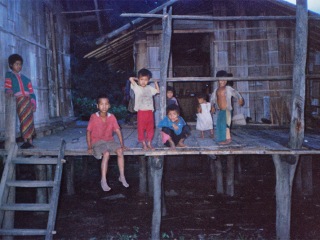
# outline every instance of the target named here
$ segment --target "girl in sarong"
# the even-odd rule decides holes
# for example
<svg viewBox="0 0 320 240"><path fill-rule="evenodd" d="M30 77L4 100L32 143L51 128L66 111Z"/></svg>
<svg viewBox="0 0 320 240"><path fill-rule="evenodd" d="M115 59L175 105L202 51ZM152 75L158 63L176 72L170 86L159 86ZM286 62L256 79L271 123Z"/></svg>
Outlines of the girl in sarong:
<svg viewBox="0 0 320 240"><path fill-rule="evenodd" d="M36 99L32 85L30 79L20 73L21 69L22 71L23 60L21 56L17 54L13 54L9 56L8 61L11 71L7 72L5 76L5 92L7 96L15 95L16 100L17 112L19 119L22 138L24 139L24 143L19 147L24 148L30 148L34 147L32 144L32 137L35 133L34 124L33 114L36 110Z"/></svg>

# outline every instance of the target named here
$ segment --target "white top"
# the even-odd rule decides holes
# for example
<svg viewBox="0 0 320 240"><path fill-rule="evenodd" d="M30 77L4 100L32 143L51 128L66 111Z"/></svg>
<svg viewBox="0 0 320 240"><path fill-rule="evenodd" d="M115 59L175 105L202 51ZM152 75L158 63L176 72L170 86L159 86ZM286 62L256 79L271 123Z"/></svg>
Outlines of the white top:
<svg viewBox="0 0 320 240"><path fill-rule="evenodd" d="M154 88L149 85L145 86L147 87L142 87L140 86L136 83L132 84L131 82L131 90L132 88L135 94L135 100L134 109L135 111L142 110L150 110L154 111L154 109L153 96L158 93L156 88Z"/></svg>

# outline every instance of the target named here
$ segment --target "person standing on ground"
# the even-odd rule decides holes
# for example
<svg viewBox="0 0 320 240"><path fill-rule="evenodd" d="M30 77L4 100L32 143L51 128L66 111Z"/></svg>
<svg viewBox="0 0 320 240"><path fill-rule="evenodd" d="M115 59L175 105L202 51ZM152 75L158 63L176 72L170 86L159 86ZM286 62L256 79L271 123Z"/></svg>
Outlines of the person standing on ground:
<svg viewBox="0 0 320 240"><path fill-rule="evenodd" d="M32 138L35 133L34 122L34 118L33 114L36 110L36 97L32 85L31 80L22 74L20 73L22 69L23 63L23 59L20 55L16 54L9 55L8 61L11 71L7 72L5 76L5 93L7 97L14 95L16 99L17 111L20 123L21 134L24 142L20 147L23 149L32 148L34 147L32 143Z"/></svg>

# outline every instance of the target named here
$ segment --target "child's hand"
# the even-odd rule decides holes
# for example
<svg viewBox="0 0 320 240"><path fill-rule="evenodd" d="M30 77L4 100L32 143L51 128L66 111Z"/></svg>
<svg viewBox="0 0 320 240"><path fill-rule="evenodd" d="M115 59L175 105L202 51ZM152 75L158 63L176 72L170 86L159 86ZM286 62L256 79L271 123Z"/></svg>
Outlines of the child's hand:
<svg viewBox="0 0 320 240"><path fill-rule="evenodd" d="M173 123L172 125L174 129L174 130L178 130L179 126L178 128L177 124Z"/></svg>
<svg viewBox="0 0 320 240"><path fill-rule="evenodd" d="M211 113L215 114L213 113L215 113L215 108L213 107L211 107Z"/></svg>
<svg viewBox="0 0 320 240"><path fill-rule="evenodd" d="M87 150L88 154L92 155L93 153L92 148L91 148Z"/></svg>
<svg viewBox="0 0 320 240"><path fill-rule="evenodd" d="M129 80L131 82L138 81L138 78L134 77L130 77Z"/></svg>
<svg viewBox="0 0 320 240"><path fill-rule="evenodd" d="M123 151L129 150L129 148L123 145L122 147L121 147Z"/></svg>
<svg viewBox="0 0 320 240"><path fill-rule="evenodd" d="M242 98L241 97L238 101L239 105L242 106L244 105L244 99Z"/></svg>

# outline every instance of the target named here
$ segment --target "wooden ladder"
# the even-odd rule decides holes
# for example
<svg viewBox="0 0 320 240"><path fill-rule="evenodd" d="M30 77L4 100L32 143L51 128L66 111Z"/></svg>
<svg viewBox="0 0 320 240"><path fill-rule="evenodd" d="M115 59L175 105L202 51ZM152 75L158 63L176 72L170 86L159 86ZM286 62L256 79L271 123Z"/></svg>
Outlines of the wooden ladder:
<svg viewBox="0 0 320 240"><path fill-rule="evenodd" d="M18 147L16 143L12 144L11 148L10 148L3 172L0 188L0 225L1 223L0 235L8 236L45 236L45 239L48 240L53 238L57 209L59 197L61 180L63 167L65 146L67 144L62 139L57 158L21 157L17 157ZM50 181L26 180L16 180L15 166L19 164L46 165L55 165L55 170L54 179ZM36 212L41 211L48 211L47 229L24 229L14 228L14 211L32 211ZM45 204L41 203L15 203L15 187L26 188L52 188L50 197L49 198L49 203ZM13 237L6 237L11 238Z"/></svg>

